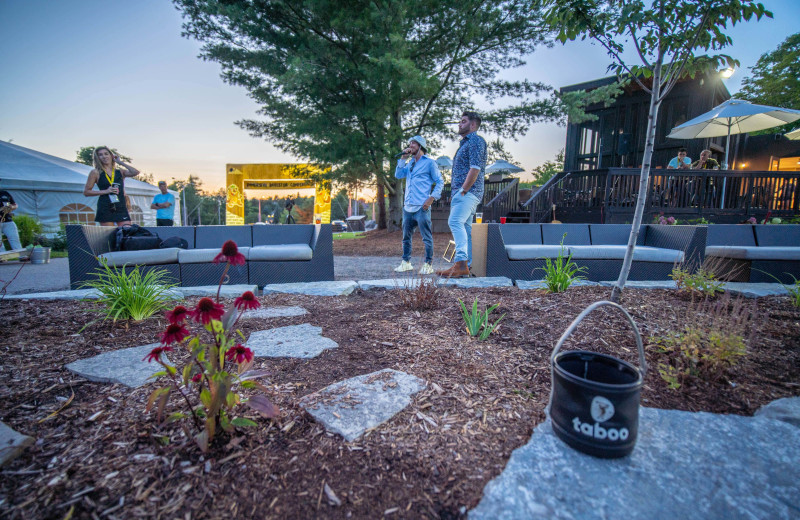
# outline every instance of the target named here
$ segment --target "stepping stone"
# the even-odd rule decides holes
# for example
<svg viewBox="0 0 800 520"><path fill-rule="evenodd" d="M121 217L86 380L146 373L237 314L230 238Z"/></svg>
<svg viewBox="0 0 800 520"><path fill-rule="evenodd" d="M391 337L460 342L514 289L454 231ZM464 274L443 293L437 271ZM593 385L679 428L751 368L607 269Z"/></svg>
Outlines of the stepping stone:
<svg viewBox="0 0 800 520"><path fill-rule="evenodd" d="M573 450L556 437L548 420L538 426L528 444L514 451L504 471L485 487L482 500L469 514L469 519L599 519L756 518L782 519L797 518L800 505L800 429L784 422L766 418L641 408L638 441L632 455L619 459L598 459Z"/></svg>
<svg viewBox="0 0 800 520"><path fill-rule="evenodd" d="M546 289L547 287L543 280L525 281L527 280L517 280L516 284L518 288L523 290L536 289ZM585 280L575 280L569 287L594 286L600 286L600 282L597 282Z"/></svg>
<svg viewBox="0 0 800 520"><path fill-rule="evenodd" d="M462 288L474 288L497 287L512 287L513 283L511 279L506 277L488 277L466 278L449 278L439 277L439 284L445 286L454 286Z"/></svg>
<svg viewBox="0 0 800 520"><path fill-rule="evenodd" d="M247 311L242 314L240 319L263 319L281 317L290 317L299 316L307 314L307 310L298 306L286 306L284 307L263 307L256 309Z"/></svg>
<svg viewBox="0 0 800 520"><path fill-rule="evenodd" d="M95 289L79 289L77 290L57 291L11 295L5 296L5 299L38 300L72 300L97 299L102 295ZM172 300L182 300L184 297L177 287L166 291L166 295Z"/></svg>
<svg viewBox="0 0 800 520"><path fill-rule="evenodd" d="M34 438L17 432L5 424L0 421L0 468L20 455L26 447L30 446L35 442Z"/></svg>
<svg viewBox="0 0 800 520"><path fill-rule="evenodd" d="M778 420L800 427L800 397L790 397L779 399L763 406L755 412L755 416Z"/></svg>
<svg viewBox="0 0 800 520"><path fill-rule="evenodd" d="M305 397L300 401L300 405L329 431L341 435L348 441L356 440L368 430L374 428L390 419L409 404L413 395L426 387L425 382L415 376L391 369L390 368L338 382Z"/></svg>
<svg viewBox="0 0 800 520"><path fill-rule="evenodd" d="M353 281L322 281L320 282L290 283L265 285L263 289L263 294L279 293L298 294L320 296L345 296L351 294L359 285Z"/></svg>
<svg viewBox="0 0 800 520"><path fill-rule="evenodd" d="M397 278L378 279L370 280L364 280L358 281L359 287L363 290L368 290L377 288L392 289L396 289L417 288L420 283L420 277L399 277Z"/></svg>
<svg viewBox="0 0 800 520"><path fill-rule="evenodd" d="M635 288L644 289L676 289L677 287L675 280L656 280L654 281L627 281L624 288L627 289ZM617 283L616 279L612 281L601 281L600 285L607 287L612 287Z"/></svg>
<svg viewBox="0 0 800 520"><path fill-rule="evenodd" d="M180 287L174 287L178 291L185 297L216 297L217 293L218 285L208 286ZM253 285L245 284L240 284L236 285L222 285L220 291L220 298L235 298L240 296L247 291L251 291L255 294L258 294L258 286L254 284Z"/></svg>
<svg viewBox="0 0 800 520"><path fill-rule="evenodd" d="M321 328L307 323L305 324L281 327L267 330L254 332L249 336L246 346L254 352L255 357L284 357L308 359L316 357L326 350L338 347L338 343L329 338L323 337Z"/></svg>
<svg viewBox="0 0 800 520"><path fill-rule="evenodd" d="M722 286L725 290L734 294L738 294L750 298L755 298L776 295L788 295L789 293L783 285L778 283L756 283L734 282L727 282Z"/></svg>
<svg viewBox="0 0 800 520"><path fill-rule="evenodd" d="M141 386L150 381L150 377L155 373L163 369L161 365L155 362L142 361L153 348L160 346L160 342L151 344L108 352L89 358L80 360L70 363L64 366L69 370L91 381L106 383L122 384L134 388ZM162 353L162 358L168 363L166 356Z"/></svg>

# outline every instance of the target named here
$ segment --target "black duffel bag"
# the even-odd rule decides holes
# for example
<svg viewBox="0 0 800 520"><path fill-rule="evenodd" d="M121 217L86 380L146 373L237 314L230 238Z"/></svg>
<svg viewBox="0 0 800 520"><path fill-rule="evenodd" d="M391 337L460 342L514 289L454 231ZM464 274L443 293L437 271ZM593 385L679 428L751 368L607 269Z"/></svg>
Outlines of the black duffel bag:
<svg viewBox="0 0 800 520"><path fill-rule="evenodd" d="M180 237L174 236L166 238L162 241L159 247L162 248L175 248L188 249L188 241Z"/></svg>
<svg viewBox="0 0 800 520"><path fill-rule="evenodd" d="M115 250L120 251L129 251L155 249L160 247L161 239L148 230L135 224L131 224L127 226L120 227L116 230L115 237Z"/></svg>

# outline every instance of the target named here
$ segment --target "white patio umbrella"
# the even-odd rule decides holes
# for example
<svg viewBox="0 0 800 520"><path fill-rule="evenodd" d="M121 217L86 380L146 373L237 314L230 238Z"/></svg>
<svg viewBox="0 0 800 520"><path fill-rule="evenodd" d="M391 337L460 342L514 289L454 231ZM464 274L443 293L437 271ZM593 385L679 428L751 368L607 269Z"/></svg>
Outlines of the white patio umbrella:
<svg viewBox="0 0 800 520"><path fill-rule="evenodd" d="M784 135L789 139L792 140L800 140L800 128L797 129L792 131Z"/></svg>
<svg viewBox="0 0 800 520"><path fill-rule="evenodd" d="M509 162L503 160L499 160L494 163L486 168L485 171L488 173L492 173L504 171L510 173L516 173L525 171L524 169L517 166Z"/></svg>
<svg viewBox="0 0 800 520"><path fill-rule="evenodd" d="M438 157L435 162L438 166L439 170L448 170L452 168L453 161L449 157L445 156Z"/></svg>
<svg viewBox="0 0 800 520"><path fill-rule="evenodd" d="M728 169L728 158L730 135L758 131L786 124L800 119L800 111L796 110L753 104L744 100L729 99L712 110L674 128L667 137L677 139L689 139L727 136L723 169Z"/></svg>

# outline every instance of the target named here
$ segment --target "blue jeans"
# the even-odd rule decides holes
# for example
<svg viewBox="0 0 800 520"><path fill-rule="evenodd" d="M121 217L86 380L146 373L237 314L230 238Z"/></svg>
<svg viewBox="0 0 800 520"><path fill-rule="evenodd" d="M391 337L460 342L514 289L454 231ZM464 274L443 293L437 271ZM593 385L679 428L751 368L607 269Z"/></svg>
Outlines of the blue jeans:
<svg viewBox="0 0 800 520"><path fill-rule="evenodd" d="M425 263L432 263L433 255L433 243L431 223L431 211L429 207L428 211L421 209L413 213L403 210L403 260L410 261L412 250L412 237L415 227L419 226L420 233L425 247Z"/></svg>
<svg viewBox="0 0 800 520"><path fill-rule="evenodd" d="M454 262L465 261L471 266L472 254L472 248L471 229L472 219L478 206L480 201L476 196L468 192L465 196L459 191L451 198L451 208L448 223L455 242L455 251Z"/></svg>
<svg viewBox="0 0 800 520"><path fill-rule="evenodd" d="M17 226L12 220L8 222L4 222L0 224L0 230L4 236L5 235L8 240L12 250L18 249L22 249L22 246L19 237ZM2 241L2 237L0 235L0 251L5 251L5 247Z"/></svg>

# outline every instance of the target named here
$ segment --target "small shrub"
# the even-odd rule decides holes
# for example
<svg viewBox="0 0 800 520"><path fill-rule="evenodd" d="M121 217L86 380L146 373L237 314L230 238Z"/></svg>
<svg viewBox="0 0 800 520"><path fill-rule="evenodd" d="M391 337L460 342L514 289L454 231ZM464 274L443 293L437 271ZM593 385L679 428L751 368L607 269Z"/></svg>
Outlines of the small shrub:
<svg viewBox="0 0 800 520"><path fill-rule="evenodd" d="M436 308L438 306L441 289L435 278L418 275L419 276L404 279L403 284L399 291L400 298L404 307L414 310L427 310Z"/></svg>
<svg viewBox="0 0 800 520"><path fill-rule="evenodd" d="M498 329L500 321L504 318L505 314L501 315L499 319L492 324L489 318L490 313L497 308L500 304L495 304L483 311L479 311L477 298L475 298L471 312L466 306L463 301L459 299L462 315L466 325L467 332L473 337L477 336L481 341L487 339L489 335Z"/></svg>
<svg viewBox="0 0 800 520"><path fill-rule="evenodd" d="M26 247L32 244L36 235L40 234L42 230L41 223L35 218L28 215L15 215L13 220L17 225L21 246Z"/></svg>
<svg viewBox="0 0 800 520"><path fill-rule="evenodd" d="M572 260L572 253L564 259L564 235L562 238L560 252L556 259L545 258L545 267L536 269L545 271L544 281L548 292L553 293L563 292L573 283L578 280L587 279L578 273L586 273L587 267L579 267Z"/></svg>
<svg viewBox="0 0 800 520"><path fill-rule="evenodd" d="M125 269L109 266L106 259L100 258L101 267L95 271L97 278L83 283L81 287L95 289L100 292L101 296L98 301L99 306L94 309L104 314L104 319L132 319L136 321L140 321L168 308L171 297L168 290L176 284L165 282L166 271L159 269L149 270L143 275L138 266L128 273Z"/></svg>
<svg viewBox="0 0 800 520"><path fill-rule="evenodd" d="M720 271L722 267L721 261L711 260L707 260L695 269L693 263L684 263L675 265L670 276L676 283L677 290L693 293L698 293L708 297L720 293L724 292L723 286L724 282L720 280L717 275ZM727 276L732 276L736 273L730 272Z"/></svg>
<svg viewBox="0 0 800 520"><path fill-rule="evenodd" d="M726 294L722 298L689 305L687 309L683 327L679 330L651 340L666 357L667 361L658 363L659 374L672 390L680 388L685 382L694 378L712 382L722 379L726 371L746 355L747 344L754 333L756 324L754 304L746 304L742 298L732 299Z"/></svg>

